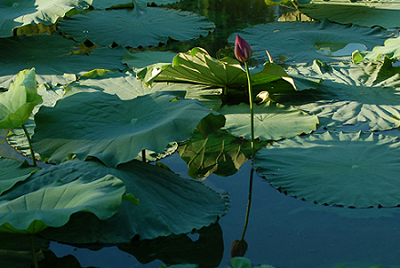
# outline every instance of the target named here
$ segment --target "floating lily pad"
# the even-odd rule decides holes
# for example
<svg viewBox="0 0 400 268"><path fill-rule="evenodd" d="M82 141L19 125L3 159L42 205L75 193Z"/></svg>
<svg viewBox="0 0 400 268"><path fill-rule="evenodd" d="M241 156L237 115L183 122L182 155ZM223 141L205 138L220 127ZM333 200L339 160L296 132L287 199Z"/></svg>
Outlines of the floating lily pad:
<svg viewBox="0 0 400 268"><path fill-rule="evenodd" d="M60 227L66 224L69 220L71 215L79 211L85 211L93 213L101 220L109 218L117 212L120 206L125 189L123 182L111 175L105 175L104 177L93 181L85 179L83 177L68 183L63 183L59 179L48 185L44 185L38 190L27 193L18 196L18 188L0 197L0 232L10 232L34 234L39 232L48 227Z"/></svg>
<svg viewBox="0 0 400 268"><path fill-rule="evenodd" d="M160 43L166 43L170 38L181 41L187 41L207 35L216 26L212 23L207 21L205 17L201 17L195 14L183 11L178 11L160 8L144 7L136 7L132 10L119 9L113 10L105 10L93 11L73 16L69 19L64 20L59 23L59 28L67 37L72 37L81 43L87 39L98 45L110 45L115 42L123 46L135 47L144 46L156 46Z"/></svg>
<svg viewBox="0 0 400 268"><path fill-rule="evenodd" d="M98 68L105 69L125 69L124 65L121 63L121 59L126 52L125 50L119 47L112 49L107 47L95 49L92 54L78 54L72 55L71 52L77 49L77 43L72 40L69 40L57 34L50 35L18 36L0 39L0 64L2 67L0 70L0 86L8 88L10 82L15 74L24 69L28 69L35 67L38 83L47 83L53 86L60 84L64 84L76 80L76 74Z"/></svg>
<svg viewBox="0 0 400 268"><path fill-rule="evenodd" d="M318 118L315 116L311 116L299 110L289 106L286 106L276 103L267 102L259 105L255 105L254 110L254 132L255 138L260 138L263 140L277 140L294 136L305 133L307 134L315 130L318 123ZM224 115L225 115L227 121L225 127L230 133L236 136L242 136L249 140L251 136L250 117L250 110L249 105L243 103L233 106L224 106L217 111Z"/></svg>
<svg viewBox="0 0 400 268"><path fill-rule="evenodd" d="M71 160L37 174L31 182L50 181L55 177L67 182L85 174L85 177L92 178L100 177L106 174L111 174L121 179L125 183L127 193L132 192L139 201L139 206L128 202L122 202L120 210L111 218L101 222L92 213L82 213L73 215L71 220L65 227L46 229L42 234L46 237L67 243L83 244L94 243L102 243L113 244L130 242L135 235L139 235L141 239L151 239L162 236L167 236L173 234L184 234L214 223L227 211L227 196L219 194L197 181L185 179L166 169L139 161L133 161L121 165L116 168L107 167L98 162Z"/></svg>
<svg viewBox="0 0 400 268"><path fill-rule="evenodd" d="M175 141L180 142L190 138L194 130L203 118L208 121L217 122L221 128L225 120L223 116L204 107L198 101L185 99L172 101L177 96L155 93L128 100L122 100L115 95L110 95L99 91L97 92L81 92L59 100L54 107L41 107L35 118L36 124L35 133L32 138L34 150L40 154L42 159L48 159L52 162L59 163L73 155L80 159L85 159L89 156L96 157L106 164L114 167L121 163L127 162L133 159L144 149L161 153L169 143Z"/></svg>
<svg viewBox="0 0 400 268"><path fill-rule="evenodd" d="M21 162L14 160L2 158L0 156L0 195L6 191L10 189L17 183L25 180L34 172L39 170L41 168L29 166L28 162Z"/></svg>
<svg viewBox="0 0 400 268"><path fill-rule="evenodd" d="M147 50L149 51L133 53L129 52L126 53L121 62L127 65L136 72L141 69L153 64L158 63L170 63L176 55L176 53L169 51L151 51Z"/></svg>
<svg viewBox="0 0 400 268"><path fill-rule="evenodd" d="M326 132L321 134L314 134L306 136L301 136L273 143L257 153L254 164L257 169L258 174L266 178L274 187L287 194L316 203L360 208L365 207L392 207L400 205L400 184L398 177L400 170L400 164L398 156L400 152L400 139L384 135L357 133L336 133Z"/></svg>
<svg viewBox="0 0 400 268"><path fill-rule="evenodd" d="M328 1L322 0L299 0L299 10L312 18L320 20L325 19L343 24L354 24L369 27L380 26L386 28L391 28L400 27L400 2L396 0L386 0L377 2L371 1L365 1L361 0L355 1L329 0Z"/></svg>
<svg viewBox="0 0 400 268"><path fill-rule="evenodd" d="M389 33L385 32L378 28L371 29L352 25L344 25L336 24L325 20L322 22L281 22L258 25L239 31L238 34L248 42L253 51L253 57L263 61L268 61L268 57L265 51L267 49L273 58L279 60L284 60L288 63L311 63L314 59L318 59L329 62L342 61L344 58L350 60L352 52L356 49L370 49L375 46L383 44L384 40L389 37ZM234 43L237 32L229 37L229 42ZM351 44L353 44L353 49L346 47Z"/></svg>
<svg viewBox="0 0 400 268"><path fill-rule="evenodd" d="M81 9L90 7L89 1L71 0L56 0L52 1L51 5L45 0L38 0L34 1L28 0L21 0L17 1L11 0L5 0L0 2L0 38L11 37L13 33L13 29L24 25L41 23L46 24L54 24L59 18L64 16L69 11L75 8Z"/></svg>
<svg viewBox="0 0 400 268"><path fill-rule="evenodd" d="M314 93L318 100L313 99L310 103L295 106L311 114L317 115L320 119L321 126L332 129L345 125L357 125L364 122L368 124L370 130L388 130L400 126L400 96L397 88L400 82L397 70L390 65L380 62L364 62L357 65L350 63L342 63L327 65L323 65L315 63L311 68L321 74L323 81Z"/></svg>

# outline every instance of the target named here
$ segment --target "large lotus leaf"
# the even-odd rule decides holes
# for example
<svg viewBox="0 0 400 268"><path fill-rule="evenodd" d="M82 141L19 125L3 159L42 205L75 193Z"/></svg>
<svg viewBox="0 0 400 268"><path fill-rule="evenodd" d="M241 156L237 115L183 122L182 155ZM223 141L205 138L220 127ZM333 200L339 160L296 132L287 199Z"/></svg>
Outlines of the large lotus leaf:
<svg viewBox="0 0 400 268"><path fill-rule="evenodd" d="M318 95L318 101L313 101L307 104L296 105L296 107L306 111L311 114L317 115L320 119L321 126L334 129L343 125L357 125L365 121L369 126L370 130L387 130L400 126L400 105L400 96L397 89L400 82L397 70L387 63L375 62L363 63L357 65L341 63L340 64L322 65L314 64L311 68L320 72L323 79L323 82L315 93Z"/></svg>
<svg viewBox="0 0 400 268"><path fill-rule="evenodd" d="M357 207L391 207L400 205L400 183L398 179L400 168L398 155L400 151L400 139L384 135L357 133L334 133L326 132L305 136L301 136L271 144L257 153L254 164L257 169L258 174L264 177L275 187L285 193L313 202L324 204Z"/></svg>
<svg viewBox="0 0 400 268"><path fill-rule="evenodd" d="M65 183L60 180L56 180L48 185L42 185L38 190L27 193L23 193L17 197L20 188L16 188L12 191L2 195L0 198L0 232L7 232L26 233L30 234L37 233L48 227L60 227L66 224L69 220L71 215L80 211L84 211L93 213L101 220L109 218L118 211L122 201L122 197L125 192L125 187L122 181L111 175L107 175L96 180L89 180L83 177L69 183Z"/></svg>
<svg viewBox="0 0 400 268"><path fill-rule="evenodd" d="M19 127L25 123L35 106L42 102L42 98L37 92L37 84L36 80L35 69L33 68L30 70L24 70L18 73L14 82L10 86L8 91L0 94L0 129L9 129Z"/></svg>
<svg viewBox="0 0 400 268"><path fill-rule="evenodd" d="M64 87L66 91L66 95L74 94L75 93L85 91L102 91L109 94L115 94L121 99L125 100L130 99L143 95L148 94L155 91L150 88L146 87L140 80L137 80L135 75L131 72L127 71L123 73L117 71L113 71L101 69L96 69L91 71L80 76L78 80L73 82L69 84Z"/></svg>
<svg viewBox="0 0 400 268"><path fill-rule="evenodd" d="M378 28L371 29L352 25L344 25L336 24L325 20L322 22L280 22L258 25L239 31L238 34L248 42L253 51L253 57L264 61L268 61L268 57L265 50L268 50L272 57L277 60L284 60L288 63L311 63L314 59L318 59L329 62L338 61L345 59L350 59L353 51L370 49L375 46L382 44L389 34ZM234 43L237 32L229 37L229 41Z"/></svg>
<svg viewBox="0 0 400 268"><path fill-rule="evenodd" d="M343 24L353 24L370 27L379 26L386 28L394 28L400 26L400 2L397 0L388 0L376 2L372 1L365 1L361 0L355 1L331 0L326 1L322 0L317 0L305 1L301 0L299 6L300 11L313 18L319 20L326 19Z"/></svg>
<svg viewBox="0 0 400 268"><path fill-rule="evenodd" d="M18 182L26 180L30 176L32 172L39 170L41 168L29 166L27 162L21 162L14 160L3 158L0 157L0 195L6 191L10 189Z"/></svg>
<svg viewBox="0 0 400 268"><path fill-rule="evenodd" d="M180 53L174 57L172 65L165 66L162 71L156 74L154 81L165 82L188 82L212 85L220 87L227 87L235 83L244 84L246 83L246 75L244 70L236 59L226 58L220 60L216 60L211 57L205 49L198 47L196 47L185 53Z"/></svg>
<svg viewBox="0 0 400 268"><path fill-rule="evenodd" d="M77 50L77 43L72 40L64 38L58 34L50 35L18 36L0 39L0 86L7 87L13 76L21 70L35 67L38 82L50 84L55 87L58 84L65 84L76 79L76 74L89 71L96 68L109 69L125 69L124 65L121 63L121 59L126 52L124 49L117 47L112 49L107 47L95 49L92 54L71 54L71 52Z"/></svg>
<svg viewBox="0 0 400 268"><path fill-rule="evenodd" d="M381 56L384 56L388 58L393 61L399 60L400 56L400 37L396 37L398 38L391 38L387 39L384 43L384 46L377 46L372 49L372 51L360 51L353 54L353 61L357 63L364 59L374 60L378 60ZM357 55L361 56L357 59Z"/></svg>
<svg viewBox="0 0 400 268"><path fill-rule="evenodd" d="M185 99L172 101L176 96L155 93L128 100L122 100L116 96L97 91L98 92L81 92L59 100L54 107L42 107L35 116L36 126L35 133L32 138L34 150L38 152L42 158L59 164L73 154L80 159L85 159L89 156L97 157L107 165L114 166L132 160L144 149L161 153L169 143L175 141L180 142L190 138L194 130L201 120L211 114L213 118L207 118L212 121L217 120L220 128L224 123L224 117L202 106L198 101Z"/></svg>
<svg viewBox="0 0 400 268"><path fill-rule="evenodd" d="M166 43L169 38L181 41L188 41L208 34L210 30L214 29L215 25L204 18L192 13L159 8L145 7L138 7L132 10L121 9L92 11L87 13L79 14L74 16L70 19L63 20L58 24L61 31L68 36L80 42L90 39L94 43L98 45L110 45L115 42L123 46L135 47L144 46L156 46L160 43Z"/></svg>
<svg viewBox="0 0 400 268"><path fill-rule="evenodd" d="M164 82L184 82L197 83L225 88L233 86L240 87L247 85L247 80L245 72L239 61L228 57L218 60L213 59L204 48L196 47L185 53L179 53L173 60L172 65L164 65L162 66L156 65L152 68L148 68L145 74L139 73L138 76L142 78L145 82L153 81ZM253 85L264 84L281 79L281 78L292 84L295 89L294 81L285 71L281 66L267 62L261 71L252 75ZM146 74L151 72L151 75Z"/></svg>
<svg viewBox="0 0 400 268"><path fill-rule="evenodd" d="M161 236L165 236L173 234L184 234L211 224L217 221L226 211L228 206L226 196L222 196L199 182L185 179L166 169L139 161L133 161L120 165L116 168L107 167L98 162L71 160L54 167L35 173L30 181L30 186L26 190L31 191L30 187L38 187L37 184L42 184L55 178L61 178L64 182L72 181L84 174L89 178L94 178L111 174L121 179L125 183L127 193L132 192L139 201L137 206L129 202L123 202L118 212L111 218L100 222L94 215L87 213L73 214L71 220L66 226L59 228L50 228L41 233L46 237L67 243L105 243L110 244L130 242L135 235L139 235L143 239L151 239Z"/></svg>
<svg viewBox="0 0 400 268"><path fill-rule="evenodd" d="M17 1L11 0L2 0L0 3L0 38L9 37L13 35L13 29L24 25L41 23L46 24L54 24L59 18L64 16L69 11L74 8L78 8L80 9L89 7L88 1L72 0L52 0L51 4L46 0L21 0Z"/></svg>
<svg viewBox="0 0 400 268"><path fill-rule="evenodd" d="M277 140L292 137L304 133L308 134L314 130L319 122L317 116L311 116L299 110L292 107L270 102L259 104L254 106L254 132L255 138L259 138L263 140ZM250 117L250 110L249 105L242 103L238 105L224 106L217 111L224 115L225 115L227 121L225 127L230 133L236 136L242 136L249 140L251 136Z"/></svg>
<svg viewBox="0 0 400 268"><path fill-rule="evenodd" d="M237 172L242 165L250 158L252 151L250 141L236 137L226 132L220 132L208 135L205 139L200 133L196 132L191 139L180 144L179 143L178 152L181 157L187 164L189 168L188 174L193 178L197 178L201 176L204 178L213 173L220 176L230 176ZM263 147L267 144L264 142L255 142L256 150Z"/></svg>

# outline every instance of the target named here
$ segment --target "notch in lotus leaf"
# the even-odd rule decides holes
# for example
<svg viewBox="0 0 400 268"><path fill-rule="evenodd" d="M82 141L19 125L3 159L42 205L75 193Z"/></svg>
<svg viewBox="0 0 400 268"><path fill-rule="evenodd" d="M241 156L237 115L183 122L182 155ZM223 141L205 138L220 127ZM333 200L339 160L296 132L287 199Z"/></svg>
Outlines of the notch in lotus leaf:
<svg viewBox="0 0 400 268"><path fill-rule="evenodd" d="M37 92L37 86L35 70L34 68L28 69L22 71L17 74L14 82L10 86L9 90L0 94L0 129L10 129L19 127L23 128L30 146L30 137L24 125L36 105L42 103L42 97ZM35 158L33 157L33 165L36 165ZM31 146L31 155L34 156Z"/></svg>

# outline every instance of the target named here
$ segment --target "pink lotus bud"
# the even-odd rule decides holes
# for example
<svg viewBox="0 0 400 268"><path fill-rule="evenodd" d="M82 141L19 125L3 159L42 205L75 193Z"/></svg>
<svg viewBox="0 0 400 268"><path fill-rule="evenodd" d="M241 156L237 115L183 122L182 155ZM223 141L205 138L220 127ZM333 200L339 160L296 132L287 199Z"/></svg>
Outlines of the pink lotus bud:
<svg viewBox="0 0 400 268"><path fill-rule="evenodd" d="M248 43L242 38L238 35L236 37L235 43L235 47L234 52L235 56L239 61L244 62L248 62L252 55L252 51Z"/></svg>
<svg viewBox="0 0 400 268"><path fill-rule="evenodd" d="M236 240L232 243L231 252L231 258L238 257L243 257L245 254L248 248L248 246L247 242L243 239L244 240Z"/></svg>

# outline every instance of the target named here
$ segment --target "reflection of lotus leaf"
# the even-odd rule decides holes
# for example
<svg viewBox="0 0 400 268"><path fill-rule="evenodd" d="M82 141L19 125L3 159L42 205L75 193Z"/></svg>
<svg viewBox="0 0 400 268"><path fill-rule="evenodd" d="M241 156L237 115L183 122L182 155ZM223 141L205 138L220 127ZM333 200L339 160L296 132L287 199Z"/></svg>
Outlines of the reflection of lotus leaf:
<svg viewBox="0 0 400 268"><path fill-rule="evenodd" d="M283 192L306 200L323 204L359 207L375 207L379 206L388 207L398 206L400 202L400 183L398 176L400 169L399 155L400 151L400 139L383 135L356 133L332 133L326 132L321 134L314 134L306 136L301 136L275 143L259 151L256 156L255 163L258 174L264 177L275 187Z"/></svg>
<svg viewBox="0 0 400 268"><path fill-rule="evenodd" d="M294 62L299 63L309 63L316 59L329 62L343 60L343 57L337 56L346 56L349 60L352 52L351 50L343 50L346 46L351 48L351 44L357 44L356 49L368 47L370 49L377 45L383 44L384 40L389 35L378 28L372 29L360 27L354 25L350 26L342 25L331 23L326 20L321 23L317 22L284 22L270 23L263 25L257 25L237 32L249 43L253 50L253 57L267 62L268 58L265 50L268 50L272 57L278 59L286 59L286 62L290 63ZM236 33L229 38L229 41L233 43ZM321 51L329 51L329 55L324 55Z"/></svg>

